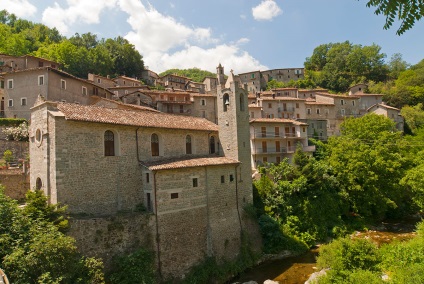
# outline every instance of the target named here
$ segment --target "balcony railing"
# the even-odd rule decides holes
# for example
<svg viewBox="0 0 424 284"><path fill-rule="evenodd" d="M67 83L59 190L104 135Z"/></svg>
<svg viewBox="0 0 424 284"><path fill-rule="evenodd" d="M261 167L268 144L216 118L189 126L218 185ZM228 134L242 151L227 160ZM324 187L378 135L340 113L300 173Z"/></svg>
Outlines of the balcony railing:
<svg viewBox="0 0 424 284"><path fill-rule="evenodd" d="M293 107L278 107L277 110L279 113L282 112L295 112L295 108Z"/></svg>
<svg viewBox="0 0 424 284"><path fill-rule="evenodd" d="M296 151L297 147L298 146L289 146L287 147L279 147L281 148L269 147L265 148L259 147L252 149L252 153L253 155L260 154L276 154L293 153ZM303 146L302 148L303 152L314 152L315 150L315 146Z"/></svg>
<svg viewBox="0 0 424 284"><path fill-rule="evenodd" d="M295 133L290 132L288 133L284 133L266 132L256 132L258 133L254 133L252 138L304 138Z"/></svg>

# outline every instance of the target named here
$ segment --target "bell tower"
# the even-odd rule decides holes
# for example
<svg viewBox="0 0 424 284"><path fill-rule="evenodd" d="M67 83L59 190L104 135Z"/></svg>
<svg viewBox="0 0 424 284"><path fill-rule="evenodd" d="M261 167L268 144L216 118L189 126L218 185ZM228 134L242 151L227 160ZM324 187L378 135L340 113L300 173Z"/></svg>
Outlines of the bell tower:
<svg viewBox="0 0 424 284"><path fill-rule="evenodd" d="M217 90L217 114L219 130L220 149L223 154L227 157L240 161L241 163L237 169L237 182L239 202L239 206L242 207L244 203L250 203L253 201L252 194L252 177L250 140L249 123L248 100L248 94L246 89L242 88L241 83L238 77L234 75L232 69L225 83L222 83L224 79L223 68L220 64L217 68L217 75L218 83Z"/></svg>

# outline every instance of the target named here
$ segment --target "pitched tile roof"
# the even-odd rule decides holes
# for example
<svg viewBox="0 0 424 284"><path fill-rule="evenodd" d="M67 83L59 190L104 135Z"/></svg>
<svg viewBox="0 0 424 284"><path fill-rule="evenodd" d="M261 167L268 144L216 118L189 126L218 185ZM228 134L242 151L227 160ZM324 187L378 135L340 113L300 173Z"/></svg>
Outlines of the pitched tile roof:
<svg viewBox="0 0 424 284"><path fill-rule="evenodd" d="M218 125L202 118L174 115L165 113L142 110L129 110L115 109L103 107L89 106L66 103L57 103L58 110L61 111L67 120L71 120L82 121L135 126L160 128L177 129L199 130L208 131L218 131Z"/></svg>
<svg viewBox="0 0 424 284"><path fill-rule="evenodd" d="M156 160L144 162L140 163L149 169L153 171L160 170L164 170L184 168L197 167L208 166L225 165L225 164L229 165L233 164L235 165L240 163L239 161L229 158L225 157L211 156L202 156L198 157L183 157L167 158Z"/></svg>

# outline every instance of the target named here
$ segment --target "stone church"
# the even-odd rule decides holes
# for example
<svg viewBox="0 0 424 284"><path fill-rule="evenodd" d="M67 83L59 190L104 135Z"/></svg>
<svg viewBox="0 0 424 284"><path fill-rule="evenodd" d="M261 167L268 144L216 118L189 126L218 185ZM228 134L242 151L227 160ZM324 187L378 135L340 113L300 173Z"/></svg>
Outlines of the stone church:
<svg viewBox="0 0 424 284"><path fill-rule="evenodd" d="M220 64L217 69L218 87L216 104L218 123L214 123L202 118L173 115L146 108L140 109L123 109L45 101L40 97L31 111L30 139L31 187L45 192L51 203L67 204L69 212L75 216L82 215L100 219L143 208L149 221L144 233L152 236L151 250L155 251L158 268L161 274L179 276L207 256L232 259L239 253L242 230L247 230L243 207L252 202L252 188L249 134L249 120L247 92L232 73L225 81L223 68Z"/></svg>

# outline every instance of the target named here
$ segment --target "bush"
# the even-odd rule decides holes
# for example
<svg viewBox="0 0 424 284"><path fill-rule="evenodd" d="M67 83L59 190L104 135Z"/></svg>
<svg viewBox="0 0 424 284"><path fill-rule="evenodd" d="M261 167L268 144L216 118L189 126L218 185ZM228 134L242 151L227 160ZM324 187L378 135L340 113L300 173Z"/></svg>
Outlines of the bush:
<svg viewBox="0 0 424 284"><path fill-rule="evenodd" d="M27 120L18 118L0 118L0 126L18 126L23 123L27 123Z"/></svg>
<svg viewBox="0 0 424 284"><path fill-rule="evenodd" d="M308 248L304 243L292 237L285 235L281 229L279 223L268 215L264 214L259 217L259 221L260 229L263 240L263 251L266 253L277 253L283 250L289 250L297 252L305 252Z"/></svg>
<svg viewBox="0 0 424 284"><path fill-rule="evenodd" d="M323 245L320 249L319 255L317 259L317 265L321 268L329 268L337 274L343 274L347 271L352 271L360 269L374 271L379 271L378 265L380 260L376 245L370 241L365 239L358 239L342 238L333 241L327 245Z"/></svg>
<svg viewBox="0 0 424 284"><path fill-rule="evenodd" d="M386 283L382 279L380 273L367 270L356 270L351 273L347 275L342 275L335 273L331 270L328 270L326 275L319 278L318 281L319 284L375 284L379 284ZM408 282L402 282L405 283L410 283ZM417 283L419 282L414 282Z"/></svg>
<svg viewBox="0 0 424 284"><path fill-rule="evenodd" d="M113 270L109 276L110 283L128 284L137 283L144 284L155 283L156 281L155 271L154 264L154 257L153 253L142 248L139 248L138 250L128 255L118 257L114 259Z"/></svg>
<svg viewBox="0 0 424 284"><path fill-rule="evenodd" d="M6 138L7 140L24 141L28 141L29 139L28 125L25 121L23 124L22 122L19 126L15 127L8 127L5 129L3 129L3 133L7 136Z"/></svg>
<svg viewBox="0 0 424 284"><path fill-rule="evenodd" d="M13 154L11 150L5 150L5 151L3 155L3 159L8 163L12 162L14 158Z"/></svg>

